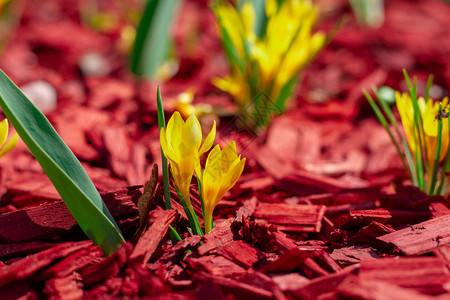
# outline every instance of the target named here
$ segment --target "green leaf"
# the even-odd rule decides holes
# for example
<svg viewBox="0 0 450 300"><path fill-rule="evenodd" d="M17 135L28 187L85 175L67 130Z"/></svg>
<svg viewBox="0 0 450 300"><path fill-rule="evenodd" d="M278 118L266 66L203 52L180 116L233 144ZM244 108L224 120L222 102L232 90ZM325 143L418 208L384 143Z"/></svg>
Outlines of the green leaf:
<svg viewBox="0 0 450 300"><path fill-rule="evenodd" d="M438 126L437 143L436 147L434 160L433 164L430 168L431 175L431 179L429 179L428 194L433 195L435 191L436 184L438 171L439 169L439 162L441 153L442 145L442 139L443 123L441 118L439 118L438 121ZM439 111L443 110L442 109L442 107L440 103L439 105Z"/></svg>
<svg viewBox="0 0 450 300"><path fill-rule="evenodd" d="M254 8L255 14L255 26L254 31L256 35L261 39L264 35L267 22L267 18L265 10L266 0L251 0L252 3Z"/></svg>
<svg viewBox="0 0 450 300"><path fill-rule="evenodd" d="M171 200L169 186L169 176L168 163L167 159L164 154L162 148L161 149L161 155L163 175L164 196L166 209L170 209L172 208L171 204ZM157 92L157 115L158 119L159 131L161 131L161 128L165 128L165 123L164 110L161 95L160 88L158 85Z"/></svg>
<svg viewBox="0 0 450 300"><path fill-rule="evenodd" d="M424 168L427 171L429 167L426 159L427 155L427 150L425 146L425 136L423 128L423 121L420 109L418 105L417 98L417 85L415 79L413 84L411 84L411 81L406 70L404 68L403 72L409 89L410 95L412 101L414 113L414 127L413 131L416 148L415 156L418 186L423 192L425 188L424 181Z"/></svg>
<svg viewBox="0 0 450 300"><path fill-rule="evenodd" d="M8 77L2 70L0 76L0 104L6 116L15 128L22 139L38 161L53 184L80 227L93 242L100 246L105 254L109 255L119 248L124 240L117 225L108 210L92 182L75 156L59 136L48 120Z"/></svg>
<svg viewBox="0 0 450 300"><path fill-rule="evenodd" d="M214 12L217 19L221 36L221 42L231 69L233 72L233 67L236 66L239 71L243 74L245 74L245 64L243 60L245 58L241 58L229 34L223 25L224 23L219 13L219 6L224 4L222 1L218 0L212 2L211 6ZM242 42L244 46L246 42L244 37L240 37L242 38Z"/></svg>
<svg viewBox="0 0 450 300"><path fill-rule="evenodd" d="M393 126L400 141L403 149L404 159L402 154L400 156L409 177L416 186L417 184L416 171L413 158L412 157L410 149L407 142L402 134L399 129L398 123L392 111L387 103L384 99L379 97L380 91L373 87L373 91L377 98L384 112L387 116L390 122ZM368 93L366 97L373 108L373 100ZM395 146L399 148L396 141L394 141ZM406 158L408 165L405 164L404 158ZM398 148L399 155L401 153Z"/></svg>
<svg viewBox="0 0 450 300"><path fill-rule="evenodd" d="M406 164L405 159L405 155L401 152L400 148L389 127L389 124L379 108L373 99L368 92L364 89L363 88L363 92L365 96L372 108L375 114L380 122L387 132L395 147L399 156L400 156L402 163L410 178L411 178L411 171ZM399 139L402 139L401 135Z"/></svg>
<svg viewBox="0 0 450 300"><path fill-rule="evenodd" d="M180 0L149 0L143 14L137 29L136 37L130 60L130 68L132 72L139 76L155 77L158 69L164 61L167 56L168 50L170 48L171 40L169 33L169 29L176 12Z"/></svg>

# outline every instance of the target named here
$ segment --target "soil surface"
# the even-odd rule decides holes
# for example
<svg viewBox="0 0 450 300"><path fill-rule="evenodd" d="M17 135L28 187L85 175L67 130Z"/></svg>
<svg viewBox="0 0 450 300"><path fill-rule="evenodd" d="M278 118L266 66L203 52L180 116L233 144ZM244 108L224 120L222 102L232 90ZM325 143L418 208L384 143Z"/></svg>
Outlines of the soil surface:
<svg viewBox="0 0 450 300"><path fill-rule="evenodd" d="M153 164L161 164L156 109L156 87L160 84L168 118L173 111L178 94L190 88L195 94L194 103L207 103L228 112L236 109L231 99L211 84L211 78L227 74L227 65L216 30L214 17L205 1L185 1L173 29L175 53L180 63L178 74L166 82L144 81L131 76L127 68L127 45L120 32L129 22L119 1L98 1L99 7L115 16L109 27L97 28L88 25L90 1L43 0L23 2L21 17L0 57L0 67L39 105L63 139L82 163L128 241L114 254L107 257L85 237L40 166L21 141L10 154L0 160L0 299L96 299L121 297L165 299L450 299L450 203L448 197L428 196L410 185L400 160L386 132L376 119L360 90L383 85L406 91L402 68L418 79L419 93L423 93L428 75L433 72L436 81L430 96L439 100L448 94L450 83L450 5L438 0L386 1L386 21L380 29L368 29L357 24L346 1L319 0L325 9L320 28L328 31L341 19L344 23L331 43L304 72L287 114L274 118L269 130L257 137L237 126L238 117L207 117L200 119L206 132L215 119L219 126L217 142L223 145L232 140L236 140L238 152L248 159L242 178L214 210L215 228L203 237L188 235L186 216L173 191L173 210L164 210L161 181L151 202L150 226L140 239L131 240L139 225L137 202L152 171ZM171 224L185 239L173 246L168 232ZM197 214L202 215L198 192L193 184L192 198Z"/></svg>

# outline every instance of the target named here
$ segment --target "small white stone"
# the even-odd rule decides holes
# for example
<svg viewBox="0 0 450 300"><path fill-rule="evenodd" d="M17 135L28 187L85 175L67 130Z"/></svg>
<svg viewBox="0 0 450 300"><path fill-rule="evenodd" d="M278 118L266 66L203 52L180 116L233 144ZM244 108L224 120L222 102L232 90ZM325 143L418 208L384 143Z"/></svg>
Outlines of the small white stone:
<svg viewBox="0 0 450 300"><path fill-rule="evenodd" d="M36 107L44 114L50 112L56 108L57 102L57 93L55 89L52 85L45 81L34 81L27 84L21 87L22 92L29 98L31 102L33 102Z"/></svg>
<svg viewBox="0 0 450 300"><path fill-rule="evenodd" d="M79 62L79 66L82 72L86 76L97 76L106 75L110 73L111 67L108 61L100 54L96 52L91 52L82 56Z"/></svg>

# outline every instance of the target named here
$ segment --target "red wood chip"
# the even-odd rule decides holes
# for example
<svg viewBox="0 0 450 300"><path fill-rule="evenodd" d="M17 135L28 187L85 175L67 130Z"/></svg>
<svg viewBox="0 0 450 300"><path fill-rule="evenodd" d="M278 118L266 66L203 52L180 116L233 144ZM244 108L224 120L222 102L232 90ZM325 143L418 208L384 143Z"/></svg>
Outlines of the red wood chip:
<svg viewBox="0 0 450 300"><path fill-rule="evenodd" d="M198 253L201 255L211 252L220 248L226 244L234 240L234 235L231 226L234 219L230 219L220 222L216 222L215 227L207 234L202 238L204 243L198 249Z"/></svg>
<svg viewBox="0 0 450 300"><path fill-rule="evenodd" d="M11 244L0 244L0 257L3 258L7 258L11 256L24 256L33 253L41 251L57 245L54 243L29 242L28 242L29 243Z"/></svg>
<svg viewBox="0 0 450 300"><path fill-rule="evenodd" d="M166 210L158 209L152 212L152 218L156 219L153 223L139 240L136 245L129 259L135 263L146 264L166 234L169 228L169 225L176 219L177 215L176 211L172 210Z"/></svg>
<svg viewBox="0 0 450 300"><path fill-rule="evenodd" d="M343 269L342 271L313 279L308 283L303 285L297 289L291 292L295 299L319 299L319 295L326 295L332 293L338 285L348 277L348 276L357 272L357 266L350 266Z"/></svg>
<svg viewBox="0 0 450 300"><path fill-rule="evenodd" d="M186 251L187 250L191 250L198 244L199 244L202 238L197 235L196 235L183 239L183 241L179 242L171 248L168 252L163 255L160 259L161 262L167 262L172 261L170 262L174 263L180 259L185 255Z"/></svg>
<svg viewBox="0 0 450 300"><path fill-rule="evenodd" d="M364 227L358 231L355 237L356 241L360 243L369 245L374 247L378 249L388 249L388 244L377 239L376 238L395 231L392 227L374 221L367 226Z"/></svg>
<svg viewBox="0 0 450 300"><path fill-rule="evenodd" d="M337 227L347 229L351 229L356 227L360 227L368 225L373 221L383 224L387 223L392 217L389 211L385 209L378 209L374 210L366 210L350 211L348 215L343 216L334 222Z"/></svg>
<svg viewBox="0 0 450 300"><path fill-rule="evenodd" d="M99 246L93 245L93 246L86 248L80 250L71 254L65 258L48 268L40 274L40 278L59 277L64 277L69 276L73 272L81 269L87 266L92 264L97 261L102 257L103 253Z"/></svg>
<svg viewBox="0 0 450 300"><path fill-rule="evenodd" d="M398 231L378 237L378 239L384 242L392 243L407 255L420 255L431 251L437 247L448 245L450 244L450 215L446 215L441 217L440 217L416 224Z"/></svg>
<svg viewBox="0 0 450 300"><path fill-rule="evenodd" d="M259 203L255 211L254 215L257 220L264 220L270 223L277 225L280 230L284 231L307 232L320 232L323 217L326 207L322 205L305 205L297 204L297 205L278 203L273 204L265 203Z"/></svg>
<svg viewBox="0 0 450 300"><path fill-rule="evenodd" d="M339 285L336 290L336 297L340 299L381 299L402 300L407 299L428 300L435 299L435 297L420 293L413 290L402 288L390 283L381 281L371 280L364 280L353 275L351 275L340 284Z"/></svg>
<svg viewBox="0 0 450 300"><path fill-rule="evenodd" d="M244 273L245 269L236 264L229 260L221 256L209 255L205 255L198 258L188 257L186 261L190 268L194 270L194 272L204 271L211 275L225 277L233 277L240 273Z"/></svg>
<svg viewBox="0 0 450 300"><path fill-rule="evenodd" d="M226 244L218 250L218 254L219 254L239 265L245 268L249 268L262 259L268 257L265 253L258 249L251 246L243 241L239 240L237 241L232 241Z"/></svg>
<svg viewBox="0 0 450 300"><path fill-rule="evenodd" d="M334 250L330 255L336 262L343 267L353 264L358 263L363 260L371 260L375 259L380 258L374 249L370 247L362 245L354 245L356 246L351 246Z"/></svg>
<svg viewBox="0 0 450 300"><path fill-rule="evenodd" d="M285 273L290 272L297 268L304 263L304 262L309 256L308 251L302 251L296 247L291 249L287 252L281 255L278 259L263 266L260 271L264 273Z"/></svg>
<svg viewBox="0 0 450 300"><path fill-rule="evenodd" d="M386 258L366 261L362 261L359 271L359 277L363 280L379 280L387 282L394 285L410 288L422 292L432 294L436 294L448 292L448 282L450 282L450 276L445 263L440 258L434 257L409 257L407 258Z"/></svg>
<svg viewBox="0 0 450 300"><path fill-rule="evenodd" d="M63 202L52 202L47 204L29 208L18 210L0 215L0 241L19 242L31 240L58 234L71 230L77 227L77 223ZM124 188L114 192L104 194L102 197L106 205L113 216L119 216L122 214L129 214L133 213L137 214L137 209L134 203L140 195L139 187L132 187L128 188Z"/></svg>
<svg viewBox="0 0 450 300"><path fill-rule="evenodd" d="M120 248L113 254L97 263L89 266L83 269L79 272L85 285L89 286L95 283L100 282L106 279L111 277L115 277L120 272L127 262L131 252L132 247L130 243L127 242L122 244Z"/></svg>
<svg viewBox="0 0 450 300"><path fill-rule="evenodd" d="M250 284L244 283L234 280L231 278L226 278L218 276L211 276L204 272L199 272L192 275L199 280L204 281L208 279L212 281L216 285L220 286L224 293L226 294L230 293L236 299L273 299L273 293L264 289L255 286Z"/></svg>
<svg viewBox="0 0 450 300"><path fill-rule="evenodd" d="M0 269L0 286L2 286L16 280L23 279L33 274L37 271L51 264L55 260L66 256L78 250L88 247L93 244L91 241L84 241L80 242L67 242L48 249L19 260L12 264L4 267Z"/></svg>
<svg viewBox="0 0 450 300"><path fill-rule="evenodd" d="M81 285L76 279L74 275L67 275L69 276L60 278L56 277L50 279L45 283L45 287L43 291L48 297L50 299L80 299L84 296L84 292L80 285Z"/></svg>

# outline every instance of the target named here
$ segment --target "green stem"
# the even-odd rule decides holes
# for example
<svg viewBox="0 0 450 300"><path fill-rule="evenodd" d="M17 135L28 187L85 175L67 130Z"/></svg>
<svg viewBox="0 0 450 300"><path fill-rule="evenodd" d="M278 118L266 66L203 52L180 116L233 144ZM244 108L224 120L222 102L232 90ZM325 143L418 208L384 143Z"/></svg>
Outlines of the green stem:
<svg viewBox="0 0 450 300"><path fill-rule="evenodd" d="M187 204L182 195L179 191L177 187L175 185L175 189L178 196L185 212L192 229L194 234L197 235L203 236L203 233L199 223L198 218L193 209L192 204Z"/></svg>

